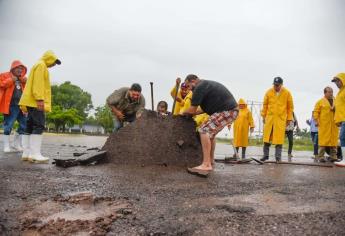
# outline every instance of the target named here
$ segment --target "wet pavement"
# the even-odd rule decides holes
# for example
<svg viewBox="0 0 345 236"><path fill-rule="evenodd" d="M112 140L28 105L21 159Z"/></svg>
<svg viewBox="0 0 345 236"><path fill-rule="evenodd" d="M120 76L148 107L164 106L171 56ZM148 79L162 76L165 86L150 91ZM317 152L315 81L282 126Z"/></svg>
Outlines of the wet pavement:
<svg viewBox="0 0 345 236"><path fill-rule="evenodd" d="M187 174L184 168L171 166L137 166L106 164L91 166L80 166L63 169L50 164L32 164L20 161L20 155L15 153L5 154L0 150L0 235L178 235L345 235L345 168L333 168L269 164L259 165L255 163L245 164L217 164L214 172L206 179ZM106 137L76 135L72 136L50 135L45 135L43 154L52 157L71 157L73 152L79 152L91 147L101 147L105 141ZM216 149L217 157L232 155L231 145L218 144ZM312 162L310 152L294 152L294 161L303 162ZM261 148L248 147L248 156L260 157ZM285 154L282 159L287 159Z"/></svg>

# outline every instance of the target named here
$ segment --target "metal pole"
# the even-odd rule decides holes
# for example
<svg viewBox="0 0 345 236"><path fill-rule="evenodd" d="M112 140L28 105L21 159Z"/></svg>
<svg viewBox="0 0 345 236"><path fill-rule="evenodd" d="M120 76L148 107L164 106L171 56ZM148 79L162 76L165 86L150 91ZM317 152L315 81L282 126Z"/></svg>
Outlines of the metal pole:
<svg viewBox="0 0 345 236"><path fill-rule="evenodd" d="M151 99L152 107L152 111L154 111L154 104L153 91L153 82L150 82L151 90Z"/></svg>
<svg viewBox="0 0 345 236"><path fill-rule="evenodd" d="M172 114L174 114L174 111L176 103L176 98L178 94L179 86L179 84L176 84L175 90L176 90L173 104L172 110Z"/></svg>

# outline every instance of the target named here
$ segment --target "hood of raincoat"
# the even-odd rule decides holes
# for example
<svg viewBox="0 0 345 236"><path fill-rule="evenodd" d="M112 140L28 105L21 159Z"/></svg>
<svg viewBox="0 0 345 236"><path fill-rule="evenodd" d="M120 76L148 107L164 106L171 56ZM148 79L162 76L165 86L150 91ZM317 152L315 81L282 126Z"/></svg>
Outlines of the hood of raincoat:
<svg viewBox="0 0 345 236"><path fill-rule="evenodd" d="M343 86L345 86L345 73L340 73L336 75L335 78L339 78L342 82Z"/></svg>
<svg viewBox="0 0 345 236"><path fill-rule="evenodd" d="M21 77L24 77L27 71L27 69L22 62L18 60L14 60L11 65L11 67L10 71L11 71L15 68L21 66L25 69L22 71Z"/></svg>
<svg viewBox="0 0 345 236"><path fill-rule="evenodd" d="M239 105L245 105L245 109L247 106L247 104L244 99L240 98L238 102Z"/></svg>
<svg viewBox="0 0 345 236"><path fill-rule="evenodd" d="M41 58L41 60L43 60L47 67L48 66L49 66L55 63L58 58L57 57L54 53L54 52L50 50L46 52L45 52Z"/></svg>

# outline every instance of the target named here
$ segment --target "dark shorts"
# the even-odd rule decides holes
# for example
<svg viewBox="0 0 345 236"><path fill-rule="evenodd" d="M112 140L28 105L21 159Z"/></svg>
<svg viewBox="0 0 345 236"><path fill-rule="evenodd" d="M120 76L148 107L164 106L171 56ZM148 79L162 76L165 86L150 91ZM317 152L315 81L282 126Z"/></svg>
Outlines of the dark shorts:
<svg viewBox="0 0 345 236"><path fill-rule="evenodd" d="M26 109L28 110L28 114L26 128L26 132L24 133L31 134L42 134L45 128L45 115L44 111L41 111L35 108L29 107Z"/></svg>
<svg viewBox="0 0 345 236"><path fill-rule="evenodd" d="M238 115L239 111L236 109L233 110L220 112L210 115L207 121L201 125L199 129L198 128L199 133L207 133L211 139L215 137L217 133L221 131L225 126L229 125L235 121Z"/></svg>

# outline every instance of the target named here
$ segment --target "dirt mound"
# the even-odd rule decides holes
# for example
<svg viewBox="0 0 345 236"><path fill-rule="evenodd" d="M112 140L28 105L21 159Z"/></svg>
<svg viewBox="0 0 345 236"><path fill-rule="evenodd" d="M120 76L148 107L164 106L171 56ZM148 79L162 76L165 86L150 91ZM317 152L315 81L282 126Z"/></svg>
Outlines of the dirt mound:
<svg viewBox="0 0 345 236"><path fill-rule="evenodd" d="M121 129L116 133L110 135L103 148L107 153L108 160L113 163L120 164L126 164L149 165L155 164L181 166L193 166L201 163L202 159L202 153L201 146L195 128L195 123L192 118L177 116L159 117L156 112L150 111L146 111L142 114L141 118Z"/></svg>

